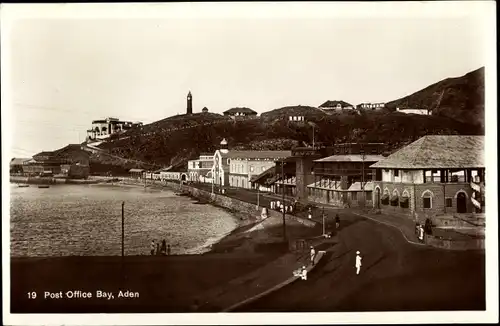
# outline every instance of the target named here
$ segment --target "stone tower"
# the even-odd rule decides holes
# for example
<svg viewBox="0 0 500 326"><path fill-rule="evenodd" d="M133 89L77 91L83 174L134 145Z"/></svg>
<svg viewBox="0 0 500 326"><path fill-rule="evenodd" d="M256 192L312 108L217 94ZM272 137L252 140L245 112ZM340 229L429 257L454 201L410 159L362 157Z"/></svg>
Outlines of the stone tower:
<svg viewBox="0 0 500 326"><path fill-rule="evenodd" d="M228 143L226 139L225 138L221 141L220 146L220 152L222 153L226 153L230 152L228 150Z"/></svg>
<svg viewBox="0 0 500 326"><path fill-rule="evenodd" d="M187 96L187 114L192 114L192 95L190 91L189 92Z"/></svg>

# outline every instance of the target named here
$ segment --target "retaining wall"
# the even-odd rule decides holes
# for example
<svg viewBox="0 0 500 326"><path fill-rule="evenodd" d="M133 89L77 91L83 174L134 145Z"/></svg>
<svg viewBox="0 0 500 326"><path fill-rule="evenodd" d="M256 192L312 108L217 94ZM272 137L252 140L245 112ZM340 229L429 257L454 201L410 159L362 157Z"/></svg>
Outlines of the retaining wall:
<svg viewBox="0 0 500 326"><path fill-rule="evenodd" d="M446 249L451 250L472 250L485 249L484 239L457 240L444 239L440 239L435 237L431 235L426 235L425 242L426 244L434 247Z"/></svg>
<svg viewBox="0 0 500 326"><path fill-rule="evenodd" d="M262 206L257 206L257 205L226 196L210 192L186 185L179 186L179 184L166 181L165 186L174 190L178 191L180 190L187 193L196 198L206 200L224 208L244 213L259 219L262 211ZM315 227L318 223L314 221L301 218L293 215L285 214L285 220L299 223L307 227ZM283 213L268 209L268 216L281 218Z"/></svg>

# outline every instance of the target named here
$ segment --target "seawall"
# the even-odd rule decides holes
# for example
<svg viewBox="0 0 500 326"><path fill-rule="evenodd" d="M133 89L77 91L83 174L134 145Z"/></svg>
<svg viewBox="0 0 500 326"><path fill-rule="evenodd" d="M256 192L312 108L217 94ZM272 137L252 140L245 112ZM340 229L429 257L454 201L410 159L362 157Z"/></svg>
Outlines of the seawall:
<svg viewBox="0 0 500 326"><path fill-rule="evenodd" d="M74 179L57 178L51 177L34 177L14 176L10 176L10 183L33 184L42 184L46 185L61 184L93 184L102 183L102 181L96 180Z"/></svg>
<svg viewBox="0 0 500 326"><path fill-rule="evenodd" d="M191 196L211 203L224 208L246 214L260 220L261 211L264 207L219 194L213 193L200 189L186 185L179 185L179 184L167 181L163 186L175 191L181 191L190 195ZM299 223L306 227L313 228L318 224L317 222L292 215L286 213L285 220ZM282 213L280 212L268 209L268 217L282 218Z"/></svg>

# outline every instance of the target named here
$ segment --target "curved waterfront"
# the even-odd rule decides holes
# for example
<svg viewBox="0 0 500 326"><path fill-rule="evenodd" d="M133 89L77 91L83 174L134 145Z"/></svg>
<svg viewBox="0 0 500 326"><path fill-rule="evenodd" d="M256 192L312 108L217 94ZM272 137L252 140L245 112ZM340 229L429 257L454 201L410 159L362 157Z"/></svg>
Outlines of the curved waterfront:
<svg viewBox="0 0 500 326"><path fill-rule="evenodd" d="M121 202L125 201L125 255L149 254L151 240L165 239L172 248L172 254L190 254L207 252L209 246L237 227L237 219L227 211L213 206L195 204L191 198L176 196L172 191L165 189L147 189L131 186L93 185L59 185L44 189L33 187L21 188L16 185L11 185L11 217L11 257L25 256L38 257L42 256L97 255L121 255Z"/></svg>

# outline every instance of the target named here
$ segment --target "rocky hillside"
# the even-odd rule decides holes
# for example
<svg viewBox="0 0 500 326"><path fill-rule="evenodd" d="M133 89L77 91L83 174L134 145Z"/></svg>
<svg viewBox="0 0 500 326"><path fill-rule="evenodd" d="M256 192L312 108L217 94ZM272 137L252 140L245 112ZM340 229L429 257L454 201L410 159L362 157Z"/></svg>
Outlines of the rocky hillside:
<svg viewBox="0 0 500 326"><path fill-rule="evenodd" d="M110 141L99 146L111 155L144 162L158 166L170 166L195 158L202 152L214 152L223 138L228 140L230 148L237 149L266 150L287 150L297 146L312 145L314 128L316 142L321 142L328 145L345 142L386 142L390 148L396 149L425 135L440 134L464 134L471 135L484 134L484 69L482 68L462 77L446 79L404 98L387 103L388 110L362 112L358 114L349 111L329 115L314 107L302 106L291 106L269 111L256 118L245 120L233 120L220 114L206 113L173 116L130 131L120 136L114 136ZM432 108L443 93L439 107L435 108L432 116L410 115L395 112L396 107ZM306 122L289 121L289 115L304 115Z"/></svg>
<svg viewBox="0 0 500 326"><path fill-rule="evenodd" d="M433 115L448 117L463 122L474 124L484 128L484 75L485 69L482 67L463 76L454 78L448 78L427 87L415 93L397 100L387 103L386 106L391 110L396 110L397 107L402 108L425 109L433 109Z"/></svg>

